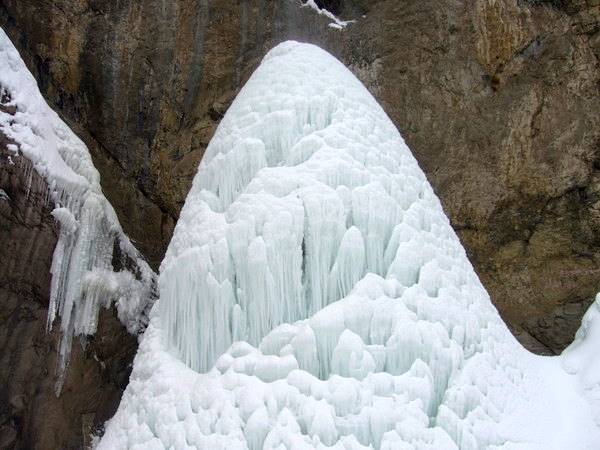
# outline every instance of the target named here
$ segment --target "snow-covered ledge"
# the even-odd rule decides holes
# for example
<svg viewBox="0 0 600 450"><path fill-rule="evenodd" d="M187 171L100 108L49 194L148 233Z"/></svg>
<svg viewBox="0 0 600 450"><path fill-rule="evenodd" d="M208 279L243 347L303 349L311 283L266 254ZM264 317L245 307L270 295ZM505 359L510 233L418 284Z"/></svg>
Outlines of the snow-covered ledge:
<svg viewBox="0 0 600 450"><path fill-rule="evenodd" d="M316 11L318 14L323 16L330 20L329 27L341 30L345 28L350 24L355 22L354 20L344 21L340 19L327 9L319 7L315 1L316 0L307 0L302 3L302 7L308 7Z"/></svg>
<svg viewBox="0 0 600 450"><path fill-rule="evenodd" d="M52 267L51 299L48 314L48 331L56 320L60 319L61 341L56 393L60 393L73 337L95 334L99 309L115 303L119 318L131 333L136 333L147 323L147 314L155 296L154 289L156 276L124 233L112 207L102 193L99 174L93 165L88 149L84 144L46 103L38 88L36 81L27 68L5 32L0 29L0 97L6 101L4 111L0 109L0 130L18 145L11 146L15 152L20 152L31 161L33 167L46 181L49 187L48 200L56 205L52 213L60 228L60 236L54 252ZM134 261L135 269L114 272L112 262L115 243L126 257ZM9 106L13 113L7 112Z"/></svg>

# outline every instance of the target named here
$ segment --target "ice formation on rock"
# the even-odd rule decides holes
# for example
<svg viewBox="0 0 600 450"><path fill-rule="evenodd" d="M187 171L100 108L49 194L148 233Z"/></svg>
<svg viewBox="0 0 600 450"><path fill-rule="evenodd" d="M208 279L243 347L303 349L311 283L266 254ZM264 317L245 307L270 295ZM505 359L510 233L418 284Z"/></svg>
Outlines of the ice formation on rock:
<svg viewBox="0 0 600 450"><path fill-rule="evenodd" d="M116 415L109 423L98 449L466 449L597 448L600 438L592 397L597 394L598 367L590 362L598 353L598 305L591 309L572 349L562 358L542 358L526 352L509 333L480 283L427 180L394 125L360 82L332 56L312 45L287 42L270 51L226 113L202 161L161 268L159 297L139 350L129 384ZM560 364L565 363L575 375L568 374Z"/></svg>
<svg viewBox="0 0 600 450"><path fill-rule="evenodd" d="M0 28L0 97L17 110L12 115L0 109L0 130L19 145L12 150L20 151L31 161L33 168L45 178L49 187L49 198L56 206L52 213L60 228L60 235L53 255L51 294L48 316L48 329L52 328L55 319L59 316L62 335L58 370L57 393L61 390L62 379L68 360L73 336L95 334L99 308L116 302L119 317L130 332L135 333L147 317L155 281L155 275L122 231L114 210L102 193L97 172L85 145L46 103L38 89L36 82L5 33ZM134 262L135 270L113 271L113 252L116 244L120 253Z"/></svg>
<svg viewBox="0 0 600 450"><path fill-rule="evenodd" d="M344 29L346 26L355 21L345 21L341 20L328 10L324 8L319 7L315 0L307 0L303 2L302 6L309 7L313 9L320 15L322 15L332 21L329 25L329 27L334 28L340 30Z"/></svg>

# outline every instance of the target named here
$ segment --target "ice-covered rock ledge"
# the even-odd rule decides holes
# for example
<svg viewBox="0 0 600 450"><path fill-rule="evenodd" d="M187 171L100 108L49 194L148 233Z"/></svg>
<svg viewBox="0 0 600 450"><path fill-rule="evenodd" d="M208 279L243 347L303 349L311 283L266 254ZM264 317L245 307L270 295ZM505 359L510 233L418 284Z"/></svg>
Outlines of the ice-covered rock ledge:
<svg viewBox="0 0 600 450"><path fill-rule="evenodd" d="M361 83L333 57L313 45L286 42L271 50L230 107L205 153L160 271L160 295L138 353L129 384L116 415L109 423L98 449L455 449L590 449L599 447L598 410L593 408L598 395L598 305L594 305L567 356L546 359L529 353L511 336L478 279L427 180L394 125Z"/></svg>
<svg viewBox="0 0 600 450"><path fill-rule="evenodd" d="M308 7L316 11L318 14L323 16L330 20L329 27L341 30L345 28L350 24L354 22L354 20L346 21L341 20L328 10L324 8L319 7L315 1L316 0L307 0L302 3L302 7Z"/></svg>
<svg viewBox="0 0 600 450"><path fill-rule="evenodd" d="M0 29L0 96L3 106L0 110L0 130L17 144L10 147L16 152L20 152L31 161L33 167L46 181L49 187L48 200L56 206L52 214L60 226L60 236L53 255L51 297L48 314L48 330L59 317L62 334L56 391L60 391L73 337L94 334L100 307L115 303L119 318L131 333L136 333L147 323L147 314L154 297L155 275L123 232L113 209L102 193L99 175L84 144L46 103L38 89L37 84L4 31ZM113 266L122 264L115 259L130 261L130 269L123 267L116 273Z"/></svg>

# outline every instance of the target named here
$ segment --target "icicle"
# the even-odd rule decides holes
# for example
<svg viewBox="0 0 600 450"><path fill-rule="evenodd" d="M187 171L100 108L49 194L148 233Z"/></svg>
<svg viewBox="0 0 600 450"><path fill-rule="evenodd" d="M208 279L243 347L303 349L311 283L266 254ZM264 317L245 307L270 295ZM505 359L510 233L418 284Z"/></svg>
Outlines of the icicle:
<svg viewBox="0 0 600 450"><path fill-rule="evenodd" d="M351 227L346 232L343 237L339 248L337 257L330 274L329 289L329 303L336 301L346 296L356 284L363 276L366 268L365 251L365 246L364 241L360 232L357 227Z"/></svg>
<svg viewBox="0 0 600 450"><path fill-rule="evenodd" d="M8 92L17 111L14 115L0 113L0 127L3 133L19 145L12 150L21 151L27 198L31 193L34 170L45 179L48 187L43 199L44 206L51 200L56 207L51 213L59 225L59 235L51 266L52 279L46 330L50 330L59 316L61 333L58 351L56 393L60 392L69 358L71 343L74 335L84 336L95 332L99 308L115 300L119 317L130 332L136 332L147 319L147 311L153 299L155 275L143 260L124 234L112 208L101 192L99 177L86 147L48 106L38 89L37 84L4 31L0 30L0 85L4 91ZM115 239L119 242L122 252L136 264L137 275L126 271L112 275L112 255Z"/></svg>

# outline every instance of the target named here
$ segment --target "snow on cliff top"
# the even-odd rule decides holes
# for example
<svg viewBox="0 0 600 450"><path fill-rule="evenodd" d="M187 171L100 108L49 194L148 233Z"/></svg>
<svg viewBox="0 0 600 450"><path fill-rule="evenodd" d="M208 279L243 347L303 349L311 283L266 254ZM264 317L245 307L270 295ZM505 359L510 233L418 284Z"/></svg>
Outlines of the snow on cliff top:
<svg viewBox="0 0 600 450"><path fill-rule="evenodd" d="M25 65L19 54L4 31L0 28L0 102L17 110L12 114L0 109L0 130L18 144L14 150L23 154L48 184L49 198L55 205L52 215L60 225L60 235L53 255L51 295L48 316L48 328L52 327L55 318L59 316L62 335L58 372L57 393L61 390L62 379L68 360L73 336L95 334L99 309L115 300L120 321L134 334L145 321L144 317L151 301L156 276L123 232L113 208L102 193L99 174L93 164L87 147L46 103L38 88L36 81ZM126 270L113 272L112 261L115 240L120 247L121 252L135 262L137 274Z"/></svg>
<svg viewBox="0 0 600 450"><path fill-rule="evenodd" d="M355 21L345 21L341 20L332 13L326 9L318 6L315 0L307 0L302 3L302 7L309 7L316 11L320 15L322 15L333 22L329 22L329 27L334 28L339 30L343 30L346 26Z"/></svg>
<svg viewBox="0 0 600 450"><path fill-rule="evenodd" d="M206 152L160 270L160 295L138 353L129 384L115 417L109 421L99 449L458 449L590 449L599 447L598 402L598 302L591 308L573 346L563 358L543 358L530 354L514 340L490 301L427 180L394 125L360 82L339 61L315 46L288 41L271 50L228 110Z"/></svg>

